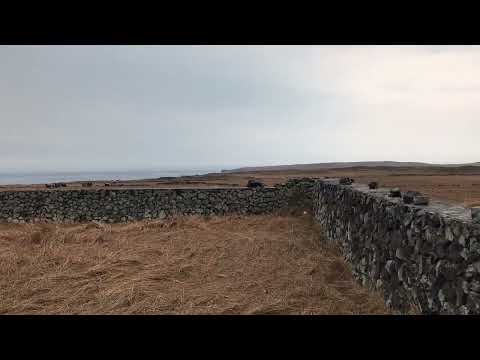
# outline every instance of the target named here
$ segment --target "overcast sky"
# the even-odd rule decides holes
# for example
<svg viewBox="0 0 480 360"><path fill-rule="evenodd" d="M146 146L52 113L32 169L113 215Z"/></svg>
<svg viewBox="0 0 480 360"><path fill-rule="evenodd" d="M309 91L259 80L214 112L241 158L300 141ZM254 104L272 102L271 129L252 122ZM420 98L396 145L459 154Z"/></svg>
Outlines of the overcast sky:
<svg viewBox="0 0 480 360"><path fill-rule="evenodd" d="M79 170L100 170L242 166L341 161L393 160L447 163L480 161L480 48L468 46L154 46L0 46L0 171Z"/></svg>

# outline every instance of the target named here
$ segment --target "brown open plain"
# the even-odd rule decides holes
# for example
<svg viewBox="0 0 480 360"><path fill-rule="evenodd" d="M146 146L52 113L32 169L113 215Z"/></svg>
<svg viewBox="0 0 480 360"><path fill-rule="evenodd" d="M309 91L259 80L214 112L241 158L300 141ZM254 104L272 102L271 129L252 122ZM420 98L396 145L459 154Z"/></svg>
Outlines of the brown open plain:
<svg viewBox="0 0 480 360"><path fill-rule="evenodd" d="M389 314L381 296L365 289L354 281L349 268L337 251L326 243L319 230L309 217L228 216L211 218L191 217L113 225L95 223L63 226L40 224L0 225L0 314Z"/></svg>

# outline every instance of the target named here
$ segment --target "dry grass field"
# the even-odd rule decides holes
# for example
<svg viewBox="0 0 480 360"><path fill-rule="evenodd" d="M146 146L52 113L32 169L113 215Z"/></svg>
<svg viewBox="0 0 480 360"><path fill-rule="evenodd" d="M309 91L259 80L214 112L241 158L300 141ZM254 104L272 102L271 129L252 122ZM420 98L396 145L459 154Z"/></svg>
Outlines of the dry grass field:
<svg viewBox="0 0 480 360"><path fill-rule="evenodd" d="M371 293L357 284L352 278L349 268L336 250L326 244L319 230L308 217L284 217L258 216L244 217L229 216L220 218L187 217L160 221L148 221L117 225L91 224L64 225L28 224L20 225L0 224L0 314L389 314L380 295ZM305 171L265 171L229 174L225 173L182 178L111 182L110 188L197 188L245 186L248 180L255 178L271 186L292 178L307 177L315 178L349 176L359 183L378 181L381 187L398 187L402 190L417 190L435 199L467 206L480 205L480 167L474 168L359 168ZM0 190L25 190L46 189L43 185L26 186L0 186ZM83 188L80 183L69 183L66 188L53 191ZM93 188L105 188L104 182L95 182Z"/></svg>
<svg viewBox="0 0 480 360"><path fill-rule="evenodd" d="M149 221L126 224L107 225L94 223L63 226L42 224L0 225L0 314L389 314L381 297L359 286L352 278L349 268L335 249L327 245L310 217L229 216L218 218L186 217L160 221Z"/></svg>

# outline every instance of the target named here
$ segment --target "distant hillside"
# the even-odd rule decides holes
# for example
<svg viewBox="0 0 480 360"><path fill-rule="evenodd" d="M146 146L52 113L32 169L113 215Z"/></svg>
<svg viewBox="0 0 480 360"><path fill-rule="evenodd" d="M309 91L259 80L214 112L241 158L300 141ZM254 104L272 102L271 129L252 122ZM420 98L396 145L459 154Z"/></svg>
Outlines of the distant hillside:
<svg viewBox="0 0 480 360"><path fill-rule="evenodd" d="M420 162L407 162L385 161L366 161L364 162L334 162L326 163L304 164L269 166L244 167L230 170L222 170L222 173L252 172L261 171L278 171L295 170L306 171L310 170L333 169L367 167L420 167L424 168L429 167L451 167L474 166L480 166L480 162L465 164L432 164Z"/></svg>

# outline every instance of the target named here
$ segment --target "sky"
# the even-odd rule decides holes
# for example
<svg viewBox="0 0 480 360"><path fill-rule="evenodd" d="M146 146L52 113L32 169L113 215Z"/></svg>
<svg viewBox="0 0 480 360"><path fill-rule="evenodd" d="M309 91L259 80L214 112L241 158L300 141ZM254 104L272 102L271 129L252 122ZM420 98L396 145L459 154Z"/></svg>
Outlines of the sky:
<svg viewBox="0 0 480 360"><path fill-rule="evenodd" d="M98 46L0 46L0 172L165 169L214 167L227 168L246 166L347 161L419 161L439 163L463 163L480 161L480 47L476 46Z"/></svg>

